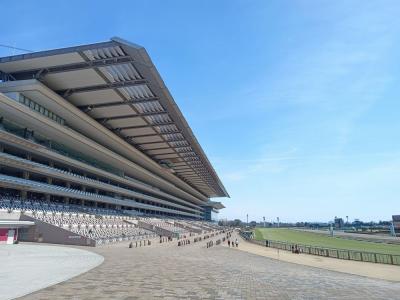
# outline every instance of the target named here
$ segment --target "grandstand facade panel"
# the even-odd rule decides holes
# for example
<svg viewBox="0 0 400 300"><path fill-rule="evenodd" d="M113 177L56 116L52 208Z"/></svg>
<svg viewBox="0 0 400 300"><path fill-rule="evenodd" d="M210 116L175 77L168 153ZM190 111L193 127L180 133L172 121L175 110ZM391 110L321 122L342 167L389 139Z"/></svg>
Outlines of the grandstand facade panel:
<svg viewBox="0 0 400 300"><path fill-rule="evenodd" d="M211 208L215 211L222 207L208 200L213 197L229 197L228 194L165 85L144 48L118 38L114 38L107 42L0 58L0 190L4 201L15 201L16 205L59 205L64 211L66 206L117 211L135 215L194 219L199 220L207 219ZM127 232L138 230L131 228Z"/></svg>

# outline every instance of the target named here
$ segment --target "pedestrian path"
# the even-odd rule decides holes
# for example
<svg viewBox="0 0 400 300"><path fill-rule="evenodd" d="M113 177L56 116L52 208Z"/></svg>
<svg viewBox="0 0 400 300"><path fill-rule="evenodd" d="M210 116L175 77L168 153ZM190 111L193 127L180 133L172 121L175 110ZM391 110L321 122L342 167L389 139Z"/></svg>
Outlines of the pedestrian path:
<svg viewBox="0 0 400 300"><path fill-rule="evenodd" d="M238 238L240 241L240 245L238 249L246 252L271 258L292 263L335 271L373 278L400 282L400 266L354 261L344 260L333 258L303 254L295 254L288 251L281 250L274 248L270 248L248 242L242 239L238 234L234 234L234 239ZM227 246L226 242L223 246Z"/></svg>
<svg viewBox="0 0 400 300"><path fill-rule="evenodd" d="M82 275L24 297L22 299L56 300L61 299L122 299L126 300L139 299L329 299L396 299L400 293L400 283L379 280L290 263L239 250L246 247L244 241L239 242L238 249L215 245L209 248L205 247L208 240L204 241L180 247L169 244L138 248L118 247L109 246L90 249L105 258L104 263ZM212 238L216 242L220 237Z"/></svg>

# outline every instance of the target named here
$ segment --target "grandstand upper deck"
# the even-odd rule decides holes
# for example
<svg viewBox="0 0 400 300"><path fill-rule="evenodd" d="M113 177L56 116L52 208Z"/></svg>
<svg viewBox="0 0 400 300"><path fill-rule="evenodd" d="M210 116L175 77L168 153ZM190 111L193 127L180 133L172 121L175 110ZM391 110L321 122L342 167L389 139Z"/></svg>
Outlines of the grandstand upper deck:
<svg viewBox="0 0 400 300"><path fill-rule="evenodd" d="M0 68L4 82L0 90L7 93L24 91L24 95L30 98L48 110L61 125L67 124L102 145L110 148L138 165L199 198L206 200L202 197L228 196L224 188L185 120L168 91L144 48L117 38L107 42L0 58Z"/></svg>

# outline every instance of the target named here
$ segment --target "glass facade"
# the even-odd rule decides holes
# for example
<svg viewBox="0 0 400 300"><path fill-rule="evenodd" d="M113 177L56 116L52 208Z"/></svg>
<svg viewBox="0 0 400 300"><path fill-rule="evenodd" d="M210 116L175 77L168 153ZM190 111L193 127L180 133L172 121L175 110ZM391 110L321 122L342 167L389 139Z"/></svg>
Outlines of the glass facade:
<svg viewBox="0 0 400 300"><path fill-rule="evenodd" d="M206 206L205 208L204 206L204 214L205 220L210 221L218 222L218 212L213 209L214 208L210 206Z"/></svg>

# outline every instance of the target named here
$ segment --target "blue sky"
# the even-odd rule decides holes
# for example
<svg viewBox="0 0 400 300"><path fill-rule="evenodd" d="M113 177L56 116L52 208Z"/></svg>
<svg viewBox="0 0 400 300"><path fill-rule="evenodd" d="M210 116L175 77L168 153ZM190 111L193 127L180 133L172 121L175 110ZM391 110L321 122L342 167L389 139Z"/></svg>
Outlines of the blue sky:
<svg viewBox="0 0 400 300"><path fill-rule="evenodd" d="M115 35L144 46L147 50L229 192L231 199L221 199L227 207L221 213L221 217L245 219L247 212L250 220L273 219L279 216L282 221L330 220L337 216L370 220L390 219L392 214L399 213L400 177L400 94L399 90L400 28L400 1L316 1L271 1L159 1L24 1L6 1L2 3L2 30L0 34L0 43L36 51L107 40ZM13 54L12 50L0 48L0 56Z"/></svg>

